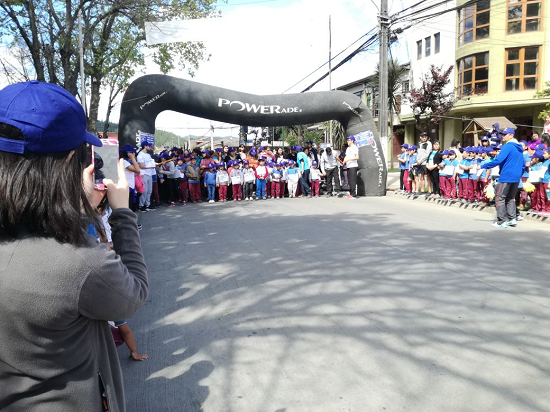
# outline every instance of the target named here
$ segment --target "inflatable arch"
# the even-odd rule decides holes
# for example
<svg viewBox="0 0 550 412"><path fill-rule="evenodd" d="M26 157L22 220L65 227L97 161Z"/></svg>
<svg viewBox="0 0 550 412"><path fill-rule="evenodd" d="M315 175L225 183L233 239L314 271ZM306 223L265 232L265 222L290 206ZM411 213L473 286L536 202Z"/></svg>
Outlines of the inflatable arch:
<svg viewBox="0 0 550 412"><path fill-rule="evenodd" d="M240 125L268 127L269 126L285 126L335 120L342 124L348 136L355 135L359 143L358 195L377 196L385 196L387 173L385 161L375 125L369 110L358 97L350 93L342 91L315 92L304 94L272 95L256 95L239 92L163 75L146 75L137 79L128 87L122 103L119 127L119 144L135 144L138 131L154 134L155 128L155 120L158 114L166 110L170 110L194 116Z"/></svg>

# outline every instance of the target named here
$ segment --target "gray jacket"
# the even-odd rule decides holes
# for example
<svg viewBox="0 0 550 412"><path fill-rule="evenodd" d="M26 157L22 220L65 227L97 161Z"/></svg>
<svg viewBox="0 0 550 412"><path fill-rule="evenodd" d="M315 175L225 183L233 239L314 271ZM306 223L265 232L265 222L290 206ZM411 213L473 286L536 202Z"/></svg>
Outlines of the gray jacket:
<svg viewBox="0 0 550 412"><path fill-rule="evenodd" d="M111 411L125 411L125 402L122 376L115 345L107 321L127 318L136 312L146 300L148 289L147 270L142 253L135 214L129 209L117 209L110 215L114 252L90 238L90 245L80 247L59 243L55 239L22 234L15 240L0 241L0 411L45 412L101 411L100 379L103 383Z"/></svg>

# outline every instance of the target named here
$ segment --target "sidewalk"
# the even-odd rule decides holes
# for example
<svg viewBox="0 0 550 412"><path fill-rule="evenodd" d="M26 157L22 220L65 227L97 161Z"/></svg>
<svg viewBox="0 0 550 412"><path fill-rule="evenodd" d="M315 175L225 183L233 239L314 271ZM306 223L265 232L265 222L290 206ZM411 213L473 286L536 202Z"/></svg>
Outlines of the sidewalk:
<svg viewBox="0 0 550 412"><path fill-rule="evenodd" d="M410 195L398 193L393 189L387 191L387 196L392 196L396 198L400 198L404 200L413 201L425 202L449 208L458 208L475 212L485 212L496 216L496 210L493 205L471 204L466 204L459 201L440 198L435 199L427 197L424 195ZM537 215L532 215L525 212L520 212L524 219L544 223L550 223L550 218Z"/></svg>

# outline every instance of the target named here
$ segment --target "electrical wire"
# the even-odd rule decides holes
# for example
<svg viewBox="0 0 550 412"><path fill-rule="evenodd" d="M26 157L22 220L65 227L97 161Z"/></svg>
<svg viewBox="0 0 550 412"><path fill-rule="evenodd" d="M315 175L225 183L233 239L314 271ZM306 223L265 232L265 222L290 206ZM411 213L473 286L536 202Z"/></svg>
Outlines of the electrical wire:
<svg viewBox="0 0 550 412"><path fill-rule="evenodd" d="M373 32L376 28L377 27L373 28L349 45L343 50L330 59L330 63L331 62L363 38L367 36ZM329 60L310 73L290 87L281 94L283 94L287 92L300 83L315 73L323 67L327 65L329 62ZM334 70L333 68L332 71Z"/></svg>

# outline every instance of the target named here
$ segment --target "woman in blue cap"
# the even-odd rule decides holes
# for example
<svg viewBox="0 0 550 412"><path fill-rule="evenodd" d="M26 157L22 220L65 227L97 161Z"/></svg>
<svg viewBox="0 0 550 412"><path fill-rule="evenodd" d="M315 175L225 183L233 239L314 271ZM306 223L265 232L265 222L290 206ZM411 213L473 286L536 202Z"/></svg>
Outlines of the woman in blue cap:
<svg viewBox="0 0 550 412"><path fill-rule="evenodd" d="M101 140L86 131L86 117L81 106L70 93L53 84L32 81L8 86L0 91L0 227L0 411L100 411L106 408L113 412L125 411L123 381L117 353L107 320L127 318L134 314L146 300L148 292L147 270L140 245L136 216L129 208L129 194L123 160L118 163L118 184L104 179L112 213L109 220L112 231L113 250L86 235L85 228L90 221L97 222L96 208L106 192L94 189L92 156L88 145L101 146Z"/></svg>

